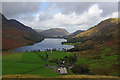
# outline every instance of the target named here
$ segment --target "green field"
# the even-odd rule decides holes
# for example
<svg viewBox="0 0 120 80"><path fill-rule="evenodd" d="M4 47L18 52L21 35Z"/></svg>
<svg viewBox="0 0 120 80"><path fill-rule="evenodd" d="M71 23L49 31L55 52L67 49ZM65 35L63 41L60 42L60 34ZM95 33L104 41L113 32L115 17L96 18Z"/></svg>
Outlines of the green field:
<svg viewBox="0 0 120 80"><path fill-rule="evenodd" d="M52 62L47 62L46 59L46 53L50 53L46 51L43 51L39 52L18 52L9 54L2 57L2 74L5 75L15 75L19 74L32 75L38 75L42 77L55 77L62 76L60 75L52 69L46 67L45 64L48 64L52 66L57 64L54 62L53 61L58 61L61 59L65 59L65 57L74 56L74 54L70 52L60 51L53 51L49 56L48 61L52 61ZM104 47L106 48L101 48L99 49L103 49L101 54L97 56L97 55L86 56L86 54L84 54L78 55L81 53L77 52L76 53L79 57L75 65L75 66L79 65L83 67L87 67L90 71L92 73L95 75L105 75L114 76L118 76L118 68L117 66L119 65L117 61L118 61L118 55L112 55L106 56L106 52L107 53L112 50L109 50L111 49ZM71 69L68 69L68 75L75 75ZM41 57L38 56L40 55L44 58L42 60ZM96 58L99 57L100 55L100 58ZM69 64L68 62L67 64Z"/></svg>
<svg viewBox="0 0 120 80"><path fill-rule="evenodd" d="M80 43L72 43L66 42L62 42L62 45L76 45Z"/></svg>
<svg viewBox="0 0 120 80"><path fill-rule="evenodd" d="M46 55L44 54L47 52L45 51L43 52L36 52L38 53L30 52L18 52L11 54L3 56L3 65L2 63L3 70L2 68L3 72L2 70L3 75L7 75L18 74L26 74L39 75L43 77L55 77L59 75L58 73L54 72L54 70L49 68L46 68L45 64L54 65L56 64L54 63L47 62L41 59L38 55L42 55L45 59ZM64 57L65 56L73 55L71 53L67 53L62 51L55 51L51 54L50 55L50 59L56 58L60 59Z"/></svg>
<svg viewBox="0 0 120 80"><path fill-rule="evenodd" d="M77 52L76 53L79 57L77 62L76 65L87 66L87 67L90 71L91 73L99 75L106 75L119 76L118 70L120 69L118 67L120 64L118 61L119 57L118 59L119 55L115 54L117 53L115 49L114 51L114 48L106 46L107 47L103 46L105 47L101 47L96 50L97 49L93 50L95 49L92 50Z"/></svg>

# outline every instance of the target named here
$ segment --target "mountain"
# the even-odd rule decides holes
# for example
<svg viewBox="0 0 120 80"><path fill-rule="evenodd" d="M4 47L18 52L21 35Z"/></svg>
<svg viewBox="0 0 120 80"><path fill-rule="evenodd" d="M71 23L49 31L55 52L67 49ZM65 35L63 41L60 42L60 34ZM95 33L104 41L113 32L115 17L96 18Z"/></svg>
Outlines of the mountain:
<svg viewBox="0 0 120 80"><path fill-rule="evenodd" d="M67 41L70 42L76 42L85 43L89 41L90 42L96 43L100 43L108 41L113 39L117 37L119 34L117 33L119 29L118 28L119 23L120 19L116 18L111 18L106 20L105 20L101 22L97 25L89 29L88 30L81 33L75 36L74 36Z"/></svg>
<svg viewBox="0 0 120 80"><path fill-rule="evenodd" d="M70 35L69 34L65 29L57 28L53 28L51 29L45 30L41 32L41 31L38 33L46 37L61 37L66 35Z"/></svg>
<svg viewBox="0 0 120 80"><path fill-rule="evenodd" d="M39 29L34 29L35 31L39 33L39 32L43 32L45 30Z"/></svg>
<svg viewBox="0 0 120 80"><path fill-rule="evenodd" d="M118 32L120 29L118 27L120 24L120 19L116 18L110 18L101 22L97 25L91 28L86 31L79 34L73 37L68 39L68 42L76 43L80 43L79 44L75 46L76 50L86 50L94 48L97 44L103 44L107 42L109 42L113 40L114 42L111 43L117 42L116 41L120 35Z"/></svg>
<svg viewBox="0 0 120 80"><path fill-rule="evenodd" d="M120 28L120 18L110 18L108 19L103 21L91 28L73 37L68 39L68 42L76 43L75 48L69 50L67 50L75 53L79 58L74 68L73 66L73 71L75 71L79 73L80 67L81 66L87 67L89 69L90 73L98 75L106 75L119 76L119 71L118 73L119 68L119 64L120 65L118 61L119 61L119 55L120 51L119 48L120 42L119 44L120 38L120 32L119 34Z"/></svg>
<svg viewBox="0 0 120 80"><path fill-rule="evenodd" d="M85 31L83 30L78 30L73 33L69 35L69 37L73 37Z"/></svg>
<svg viewBox="0 0 120 80"><path fill-rule="evenodd" d="M31 28L27 26L26 26L18 21L13 19L9 20L4 17L4 15L0 14L2 17L2 49L5 50L13 49L24 45L32 44L36 42L38 42L42 40L43 40L43 36L42 36L35 31Z"/></svg>

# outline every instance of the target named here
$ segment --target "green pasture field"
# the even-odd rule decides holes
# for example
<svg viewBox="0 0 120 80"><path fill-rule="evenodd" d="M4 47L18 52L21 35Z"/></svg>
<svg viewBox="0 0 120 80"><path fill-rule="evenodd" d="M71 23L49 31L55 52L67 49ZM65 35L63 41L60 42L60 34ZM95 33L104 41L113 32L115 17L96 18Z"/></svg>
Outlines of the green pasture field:
<svg viewBox="0 0 120 80"><path fill-rule="evenodd" d="M64 45L77 45L79 43L61 43Z"/></svg>
<svg viewBox="0 0 120 80"><path fill-rule="evenodd" d="M42 51L40 52L35 52L37 53L31 52L17 52L7 55L3 56L2 61L2 74L5 75L21 74L26 74L39 75L43 77L55 77L59 75L58 73L57 73L52 69L46 67L45 64L53 65L57 65L54 63L47 62L42 60L38 55L40 55L44 56L44 58L46 57L45 53L47 52L48 53L47 51ZM65 57L63 56L67 56L72 55L74 54L68 52L68 53L61 51L52 51L54 52L50 54L50 59L55 58L53 57L60 59Z"/></svg>

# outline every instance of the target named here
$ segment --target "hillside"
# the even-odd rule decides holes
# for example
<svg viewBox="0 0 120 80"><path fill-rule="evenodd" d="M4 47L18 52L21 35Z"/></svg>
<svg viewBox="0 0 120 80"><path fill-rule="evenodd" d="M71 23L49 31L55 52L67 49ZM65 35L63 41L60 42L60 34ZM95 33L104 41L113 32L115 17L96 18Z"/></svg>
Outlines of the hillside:
<svg viewBox="0 0 120 80"><path fill-rule="evenodd" d="M106 20L105 20L101 22L97 25L91 28L84 32L72 37L73 38L68 39L68 42L79 42L83 44L84 43L85 44L86 43L91 44L89 43L93 44L102 43L109 41L118 37L119 35L118 31L119 31L118 27L120 24L120 23L117 22L120 22L120 18L119 20L115 18L111 18Z"/></svg>
<svg viewBox="0 0 120 80"><path fill-rule="evenodd" d="M74 32L67 36L68 37L73 37L85 31L83 30L78 30Z"/></svg>
<svg viewBox="0 0 120 80"><path fill-rule="evenodd" d="M66 75L61 75L57 73L59 72L55 72L55 70L50 68L45 65L48 64L51 66L55 66L56 61L58 61L62 59L68 60L69 62L73 62L70 59L69 61L71 55L72 58L73 54L73 53L61 51L53 51L53 53L49 56L48 60L51 60L48 62L44 59L46 59L46 52L49 53L46 51L42 51L40 52L17 52L13 53L10 55L5 55L3 56L3 60L2 60L3 62L2 67L3 65L2 73L2 77L4 78L119 78L115 76L98 75L94 74L95 75L81 74L77 74L77 75L72 72L71 69L67 68L68 70L68 74ZM85 60L80 58L78 59L79 63L82 67L83 65L83 63L86 63L84 62L80 62L80 60L83 61ZM81 72L80 70L81 73L83 69L84 70L84 68L81 68ZM42 57L39 56L41 55ZM66 79L62 79L64 80ZM78 62L77 63L78 65ZM78 70L79 72L79 69Z"/></svg>
<svg viewBox="0 0 120 80"><path fill-rule="evenodd" d="M65 29L57 28L53 28L51 29L45 30L41 32L42 31L37 30L38 33L42 35L46 37L61 37L66 35L70 35L69 34ZM38 31L39 31L40 32L38 32Z"/></svg>
<svg viewBox="0 0 120 80"><path fill-rule="evenodd" d="M74 67L74 71L79 71L78 65L79 66L85 66L89 69L91 73L99 75L112 75L119 76L118 70L119 70L118 66L120 65L118 62L119 58L118 60L119 51L118 47L119 43L118 42L120 38L120 33L117 32L120 31L120 29L118 28L120 25L120 19L115 18L112 18L105 20L101 22L97 25L91 28L86 31L75 36L71 38L69 38L68 42L76 43L75 48L74 48L68 51L71 51L77 55L79 56L79 60L77 62L76 66Z"/></svg>
<svg viewBox="0 0 120 80"><path fill-rule="evenodd" d="M1 15L2 15L2 49L5 50L13 49L21 46L30 44L41 41L42 39L43 41L43 37L31 28L29 27L24 25L18 21L13 19L9 20L7 20L4 16L4 15L0 14Z"/></svg>

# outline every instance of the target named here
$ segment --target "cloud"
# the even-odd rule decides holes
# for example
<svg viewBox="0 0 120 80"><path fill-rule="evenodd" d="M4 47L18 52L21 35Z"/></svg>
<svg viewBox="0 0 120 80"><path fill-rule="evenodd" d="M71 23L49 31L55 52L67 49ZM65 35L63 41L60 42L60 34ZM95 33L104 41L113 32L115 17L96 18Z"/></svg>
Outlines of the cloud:
<svg viewBox="0 0 120 80"><path fill-rule="evenodd" d="M70 32L73 32L77 30L86 30L93 26L97 24L101 21L108 18L113 17L113 18L118 16L117 11L117 6L114 5L117 3L104 3L86 2L79 2L75 3L67 2L59 2L61 3L49 2L44 3L40 2L42 3L16 3L18 4L12 3L4 3L3 8L3 14L8 18L12 18L16 19L24 24L33 28L41 29L58 28L64 28Z"/></svg>
<svg viewBox="0 0 120 80"><path fill-rule="evenodd" d="M76 12L76 14L80 14L84 12L86 10L91 6L96 3L94 2L62 2L60 3L56 3L58 7L60 7L62 11L63 14L71 14L72 12Z"/></svg>
<svg viewBox="0 0 120 80"><path fill-rule="evenodd" d="M119 11L118 10L118 2L101 2L97 3L99 6L101 10L102 8L103 12L101 15L103 17L104 17L111 14L111 13Z"/></svg>
<svg viewBox="0 0 120 80"><path fill-rule="evenodd" d="M62 26L66 28L67 29L71 28L72 31L71 32L74 30L81 29L79 28L83 29L87 29L90 27L86 27L87 25L87 24L91 27L89 24L95 24L93 23L97 22L97 20L100 16L100 15L102 12L101 8L100 10L97 4L96 4L92 6L87 10L89 11L86 11L78 15L78 14L75 13L77 12L74 12L70 14L65 14L59 13L54 15L53 18L53 19L48 20L44 22L44 21L40 23L43 23L43 27L44 26L48 27L46 26L53 27L62 27ZM83 26L86 25L85 27ZM82 24L82 28L81 26Z"/></svg>
<svg viewBox="0 0 120 80"><path fill-rule="evenodd" d="M70 14L62 14L61 12L59 13L54 13L54 15L52 15L53 17L49 19L41 20L41 16L44 17L43 15L40 15L45 13L41 12L41 13L36 15L34 23L30 23L29 25L32 25L33 28L42 28L46 29L51 28L57 28L55 27L61 28L61 27L66 29L70 31L71 32L75 31L79 29L87 29L91 27L92 25L89 24L93 24L99 20L98 17L99 19L101 12L102 14L102 10L100 9L99 8L97 4L96 4L92 6L86 11L85 11L82 13L78 15L78 14L75 13L77 12L74 12ZM28 22L22 21L27 24L30 22ZM48 13L44 15L48 15L47 14L49 15L50 14ZM55 9L53 10L58 10L56 9ZM46 13L46 11L44 12Z"/></svg>
<svg viewBox="0 0 120 80"><path fill-rule="evenodd" d="M113 18L117 18L118 16L118 12L113 12L111 17Z"/></svg>
<svg viewBox="0 0 120 80"><path fill-rule="evenodd" d="M17 17L30 14L34 14L32 13L36 12L40 9L41 5L40 4L42 3L30 2L3 2L2 5L2 12L5 16L9 18L14 18L12 17L19 18Z"/></svg>

